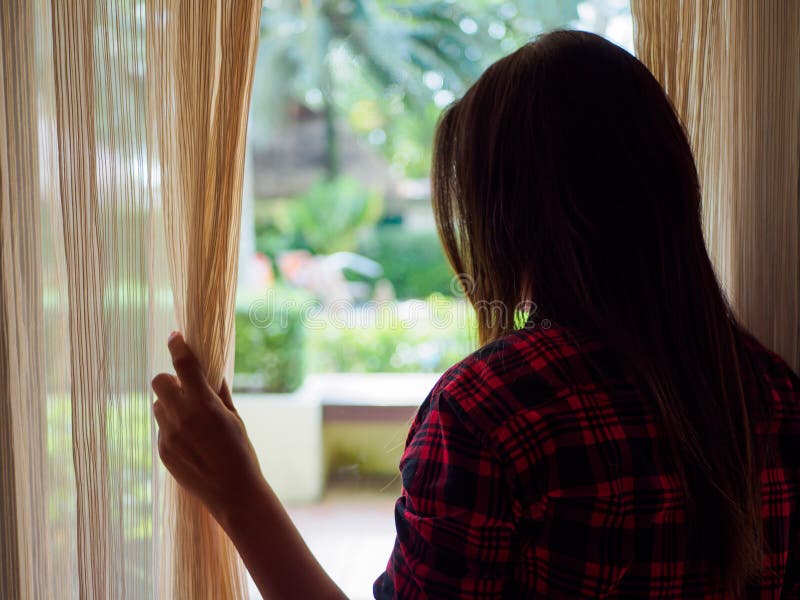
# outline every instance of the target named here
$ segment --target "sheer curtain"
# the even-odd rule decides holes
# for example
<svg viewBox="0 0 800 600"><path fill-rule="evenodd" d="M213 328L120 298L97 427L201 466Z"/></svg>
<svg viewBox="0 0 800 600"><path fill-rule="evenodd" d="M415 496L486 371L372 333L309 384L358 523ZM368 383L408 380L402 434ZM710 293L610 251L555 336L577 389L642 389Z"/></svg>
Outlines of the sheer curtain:
<svg viewBox="0 0 800 600"><path fill-rule="evenodd" d="M747 327L795 368L800 368L800 121L800 1L687 0L631 0L637 54L663 84L689 131L702 182L704 226L710 253L736 313Z"/></svg>
<svg viewBox="0 0 800 600"><path fill-rule="evenodd" d="M214 389L219 389L226 370L231 378L234 306L246 130L256 52L261 1L232 0L223 4L163 0L152 2L148 18L148 49L153 59L148 77L152 112L151 129L155 162L161 166L161 184L172 287L179 327L186 332L186 340L196 352ZM200 504L173 482L168 482L168 542L163 547L173 552L173 573L160 579L170 584L173 597L218 599L247 597L243 569L229 540ZM163 14L177 17L163 21Z"/></svg>
<svg viewBox="0 0 800 600"><path fill-rule="evenodd" d="M164 345L170 329L181 327L216 385L231 366L232 328L244 144L260 14L260 0L145 0L122 2L111 0L4 0L0 5L0 461L0 598L239 598L247 595L236 553L207 514L164 477L155 452L149 381L154 372L169 367Z"/></svg>

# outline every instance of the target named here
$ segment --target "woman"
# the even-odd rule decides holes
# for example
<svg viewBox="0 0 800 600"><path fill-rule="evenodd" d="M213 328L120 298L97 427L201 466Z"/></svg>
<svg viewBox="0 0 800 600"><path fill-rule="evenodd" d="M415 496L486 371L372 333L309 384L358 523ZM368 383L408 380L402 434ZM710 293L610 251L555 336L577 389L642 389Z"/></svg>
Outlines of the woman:
<svg viewBox="0 0 800 600"><path fill-rule="evenodd" d="M442 242L455 271L467 281L467 295L477 311L482 348L446 372L419 409L401 463L403 493L396 505L397 540L386 570L374 584L376 598L779 597L797 597L799 592L798 481L800 474L800 382L788 366L738 326L724 298L703 243L698 179L687 137L662 89L642 64L625 51L593 34L562 31L547 34L494 64L442 117L436 135L432 177L433 204ZM162 374L153 381L161 458L174 477L206 504L236 545L259 589L267 598L335 598L342 594L313 558L262 475L227 388L212 390L179 333L169 343L178 377ZM516 317L527 311L527 321L521 328Z"/></svg>

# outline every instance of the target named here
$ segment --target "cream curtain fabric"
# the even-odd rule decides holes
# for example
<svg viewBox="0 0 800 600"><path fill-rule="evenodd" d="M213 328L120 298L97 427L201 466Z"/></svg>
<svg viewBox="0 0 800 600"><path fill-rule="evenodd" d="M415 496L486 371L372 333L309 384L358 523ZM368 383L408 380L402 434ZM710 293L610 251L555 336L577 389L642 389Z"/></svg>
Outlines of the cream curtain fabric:
<svg viewBox="0 0 800 600"><path fill-rule="evenodd" d="M164 344L170 329L182 328L216 385L229 370L245 133L260 15L260 0L73 0L5 0L0 3L0 449L0 598L245 598L242 568L231 546L208 515L164 477L155 452L149 381L154 372L169 368Z"/></svg>
<svg viewBox="0 0 800 600"><path fill-rule="evenodd" d="M708 248L736 313L755 335L786 359L796 370L800 368L800 125L800 2L793 0L631 0L637 54L663 84L689 132L702 183L704 223Z"/></svg>
<svg viewBox="0 0 800 600"><path fill-rule="evenodd" d="M152 2L148 18L148 49L154 58L148 80L154 117L151 138L161 169L167 243L178 322L206 370L211 385L219 390L226 368L231 366L239 229L247 118L255 62L261 1L230 0L222 4L163 0ZM168 485L171 513L168 517L170 539L163 547L174 551L173 572L160 580L170 582L173 598L246 598L247 592L241 565L230 541L202 506L174 483ZM163 13L178 16L159 27Z"/></svg>

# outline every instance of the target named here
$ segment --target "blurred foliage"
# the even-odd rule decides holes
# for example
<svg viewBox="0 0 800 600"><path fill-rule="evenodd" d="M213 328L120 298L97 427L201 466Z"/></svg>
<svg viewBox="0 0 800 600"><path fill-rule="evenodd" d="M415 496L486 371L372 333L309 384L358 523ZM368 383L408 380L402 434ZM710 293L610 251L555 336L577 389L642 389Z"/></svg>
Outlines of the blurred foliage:
<svg viewBox="0 0 800 600"><path fill-rule="evenodd" d="M320 181L300 197L293 199L279 199L260 202L255 214L257 235L256 240L257 251L273 257L288 249L307 249L315 253L327 254L339 251L352 251L356 249L360 237L366 234L379 220L383 212L383 204L381 196L368 190L352 178L340 177L330 181Z"/></svg>
<svg viewBox="0 0 800 600"><path fill-rule="evenodd" d="M323 319L309 333L309 372L442 372L465 357L474 348L475 334L474 315L461 300L434 295L426 301L416 300L412 319L397 319L398 305L385 305L378 307L376 321L370 324L358 324L344 325L335 319Z"/></svg>
<svg viewBox="0 0 800 600"><path fill-rule="evenodd" d="M311 299L300 291L277 287L272 289L262 298L237 297L235 320L236 335L235 340L235 367L234 390L239 391L257 391L283 393L294 391L302 384L305 375L307 350L305 329L302 321L303 307L308 305Z"/></svg>
<svg viewBox="0 0 800 600"><path fill-rule="evenodd" d="M462 299L433 295L426 300L418 300L402 303L385 303L364 308L353 308L344 316L321 312L309 295L299 290L279 286L260 298L237 298L234 387L236 391L292 392L300 386L307 372L440 372L462 359L475 347L475 318Z"/></svg>
<svg viewBox="0 0 800 600"><path fill-rule="evenodd" d="M262 30L252 102L250 138L254 145L265 145L285 123L288 107L300 104L323 116L326 122L326 179L298 198L255 203L257 250L273 257L286 250L304 248L316 253L354 250L381 263L399 298L426 297L431 293L450 294L451 273L435 233L408 232L400 227L375 227L382 214L381 200L351 181L339 177L337 127L344 124L383 154L396 177L421 178L428 175L433 130L441 110L462 94L491 63L543 31L576 23L578 0L310 0L265 0ZM263 373L269 389L290 390L302 379L303 368L294 372L291 361L304 362L309 372L441 371L465 356L474 345L474 316L466 324L417 318L413 326L341 326L324 319L314 327L294 327L294 317L285 318L286 328L256 328L244 312L237 313L236 373ZM434 294L424 304L464 311L463 301Z"/></svg>
<svg viewBox="0 0 800 600"><path fill-rule="evenodd" d="M325 115L327 119L346 118L350 126L382 151L402 176L419 177L427 174L431 133L441 108L460 95L487 66L542 31L576 22L578 0L311 0L302 3L294 0L266 0L262 20L262 39L258 59L252 105L251 134L256 143L265 143L283 121L287 105L298 102ZM336 140L328 139L328 154L336 154ZM335 136L334 128L328 127L329 136Z"/></svg>
<svg viewBox="0 0 800 600"><path fill-rule="evenodd" d="M445 256L436 231L427 232L409 231L396 224L378 227L365 237L359 246L358 252L380 263L384 270L384 277L392 283L396 296L401 299L416 298L424 298L434 293L452 295L453 272Z"/></svg>
<svg viewBox="0 0 800 600"><path fill-rule="evenodd" d="M257 251L273 257L292 249L306 249L316 253L327 254L339 251L355 251L378 262L384 269L383 277L391 282L397 297L401 299L424 298L434 293L452 295L452 271L446 259L435 231L410 231L399 225L375 225L383 209L379 197L360 189L354 180L337 180L318 184L298 199L281 199L260 202L255 211ZM349 279L361 279L353 274L347 274Z"/></svg>

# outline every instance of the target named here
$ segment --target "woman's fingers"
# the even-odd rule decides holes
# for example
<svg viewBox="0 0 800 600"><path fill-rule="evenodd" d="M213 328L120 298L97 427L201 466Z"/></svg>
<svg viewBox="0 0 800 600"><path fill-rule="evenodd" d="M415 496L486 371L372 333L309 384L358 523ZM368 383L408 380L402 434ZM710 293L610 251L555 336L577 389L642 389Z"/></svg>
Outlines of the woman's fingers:
<svg viewBox="0 0 800 600"><path fill-rule="evenodd" d="M153 412L154 416L159 428L159 431L165 427L168 423L169 417L165 403L158 397L153 404Z"/></svg>
<svg viewBox="0 0 800 600"><path fill-rule="evenodd" d="M176 403L180 401L182 392L178 379L173 375L166 373L160 373L154 377L151 382L151 386L157 398L153 405L154 416L160 428L162 428L175 419L174 413L176 409Z"/></svg>
<svg viewBox="0 0 800 600"><path fill-rule="evenodd" d="M164 397L171 397L181 393L181 388L179 380L174 376L168 373L161 373L156 375L151 382L151 386L154 392L159 398Z"/></svg>
<svg viewBox="0 0 800 600"><path fill-rule="evenodd" d="M201 472L200 470L204 465L204 461L188 440L172 429L169 428L165 429L159 429L157 436L157 448L162 461L171 471L178 468L184 471L190 469L196 474Z"/></svg>
<svg viewBox="0 0 800 600"><path fill-rule="evenodd" d="M181 332L173 332L169 337L168 342L168 346L176 373L184 390L190 395L205 396L209 388L208 387L205 374L199 362L185 341Z"/></svg>
<svg viewBox="0 0 800 600"><path fill-rule="evenodd" d="M219 393L219 396L226 408L235 413L237 412L233 404L230 390L226 380L223 379Z"/></svg>

